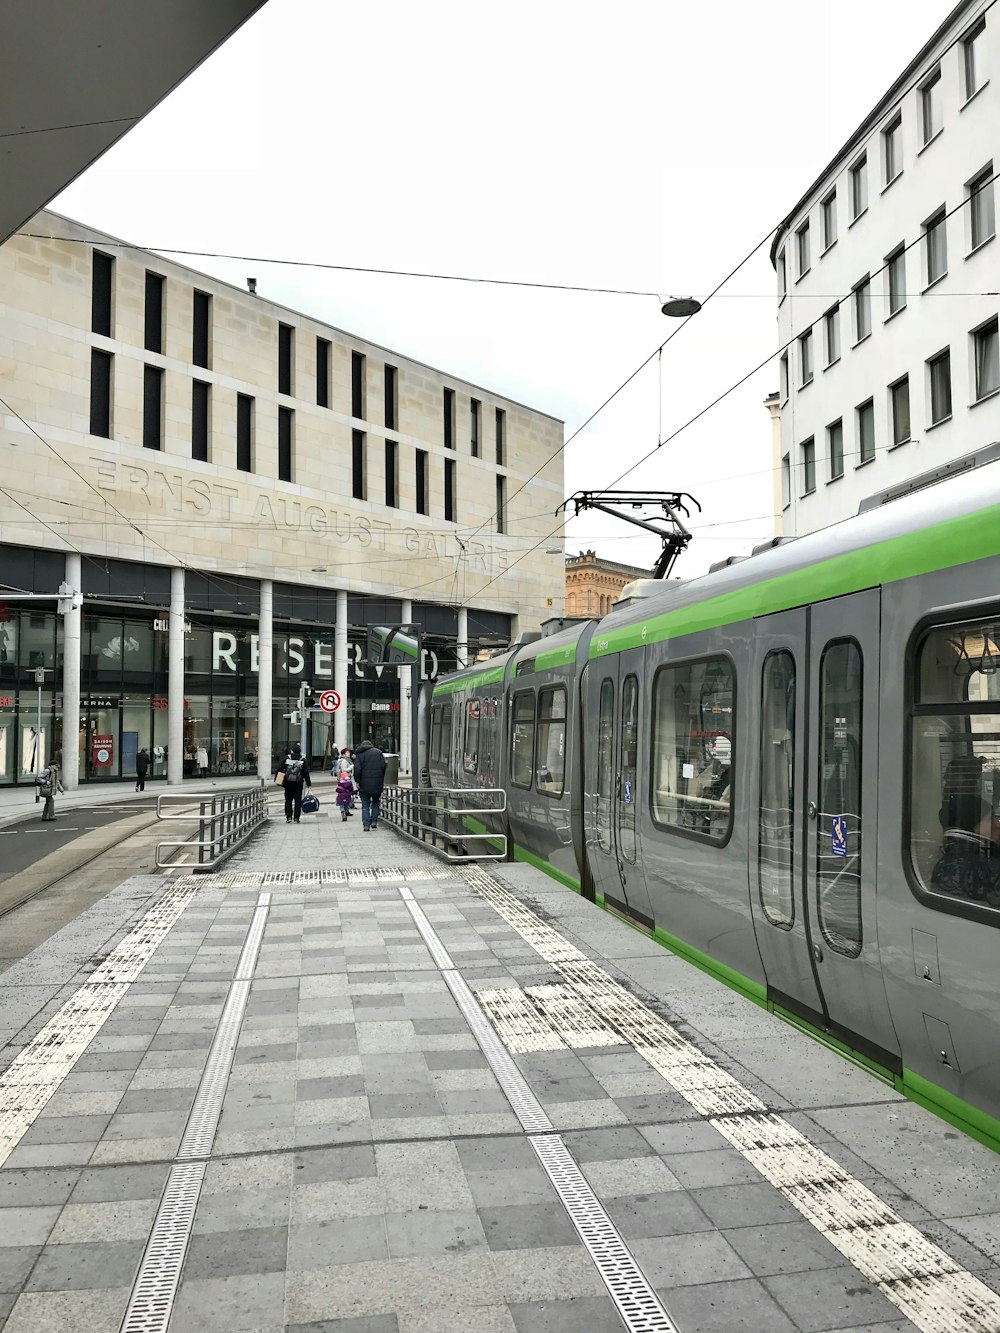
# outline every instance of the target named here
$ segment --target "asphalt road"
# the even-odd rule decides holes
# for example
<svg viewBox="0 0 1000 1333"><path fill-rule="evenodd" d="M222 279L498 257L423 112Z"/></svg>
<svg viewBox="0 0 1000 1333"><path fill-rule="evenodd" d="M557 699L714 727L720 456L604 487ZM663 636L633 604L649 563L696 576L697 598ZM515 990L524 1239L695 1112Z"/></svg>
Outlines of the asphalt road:
<svg viewBox="0 0 1000 1333"><path fill-rule="evenodd" d="M37 804L36 813L0 829L0 881L31 867L43 856L66 846L84 833L106 826L124 818L155 809L157 798L154 794L147 798L131 799L126 802L75 807L61 810L58 796L56 800L56 821L43 823L41 819L42 801Z"/></svg>

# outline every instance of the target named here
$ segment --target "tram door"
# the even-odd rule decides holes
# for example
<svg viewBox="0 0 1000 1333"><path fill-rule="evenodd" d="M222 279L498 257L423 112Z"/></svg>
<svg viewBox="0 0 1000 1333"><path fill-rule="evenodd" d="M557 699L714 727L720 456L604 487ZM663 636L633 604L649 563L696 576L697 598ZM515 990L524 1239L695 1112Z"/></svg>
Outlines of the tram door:
<svg viewBox="0 0 1000 1333"><path fill-rule="evenodd" d="M898 1066L898 1046L890 1019L879 960L876 911L880 590L874 589L761 619L758 683L760 703L760 755L756 808L756 864L751 870L756 926L771 997L883 1064Z"/></svg>
<svg viewBox="0 0 1000 1333"><path fill-rule="evenodd" d="M589 772L584 773L584 789L594 791L592 826L587 833L597 891L619 908L624 908L640 922L653 923L639 852L640 774L644 771L645 757L639 753L644 741L640 726L642 708L639 650L593 664L590 681L597 720L597 733L587 751Z"/></svg>

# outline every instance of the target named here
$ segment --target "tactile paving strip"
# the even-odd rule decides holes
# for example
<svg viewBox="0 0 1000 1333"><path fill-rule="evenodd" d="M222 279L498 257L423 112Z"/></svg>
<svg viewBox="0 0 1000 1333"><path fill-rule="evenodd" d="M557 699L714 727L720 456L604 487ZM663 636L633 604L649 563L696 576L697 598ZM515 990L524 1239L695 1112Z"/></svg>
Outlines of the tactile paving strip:
<svg viewBox="0 0 1000 1333"><path fill-rule="evenodd" d="M1 1166L102 1027L190 901L195 887L172 886L124 937L103 962L16 1057L0 1078L0 1162Z"/></svg>
<svg viewBox="0 0 1000 1333"><path fill-rule="evenodd" d="M576 959L566 958L567 942L491 876L479 869L466 873L466 879L525 940L562 975L567 984L624 1038L855 1266L924 1333L1000 1333L1000 1297L907 1222L782 1117L768 1110L763 1102L578 950Z"/></svg>
<svg viewBox="0 0 1000 1333"><path fill-rule="evenodd" d="M504 1043L511 1052L521 1053L566 1049L560 1036L532 1003L525 992L515 987L479 990L475 993L478 1001L485 1010Z"/></svg>

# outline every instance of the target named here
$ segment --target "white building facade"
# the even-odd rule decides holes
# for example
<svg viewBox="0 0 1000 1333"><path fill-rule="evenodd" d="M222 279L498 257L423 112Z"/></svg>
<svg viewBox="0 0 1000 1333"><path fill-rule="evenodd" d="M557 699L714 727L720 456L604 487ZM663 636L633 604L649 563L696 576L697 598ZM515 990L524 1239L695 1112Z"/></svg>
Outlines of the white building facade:
<svg viewBox="0 0 1000 1333"><path fill-rule="evenodd" d="M369 624L418 623L424 635L423 678L432 677L563 612L563 560L540 551L563 493L561 421L304 315L46 211L0 247L0 784L29 782L39 764L60 753L66 783L134 778L136 754L148 750L152 776L176 781L208 772L266 774L286 744L300 737L288 721L303 683L340 694L342 706L328 718L317 711L306 738L314 758L367 737L407 757L410 669L372 668L364 658ZM21 602L23 593L53 594L63 582L83 594L83 608L60 613L55 602Z"/></svg>
<svg viewBox="0 0 1000 1333"><path fill-rule="evenodd" d="M779 532L799 536L856 514L862 500L1000 440L1000 340L998 334L1000 251L996 238L994 168L1000 165L1000 19L986 0L968 0L957 7L781 224L770 252L778 277L780 439L774 460L782 511Z"/></svg>

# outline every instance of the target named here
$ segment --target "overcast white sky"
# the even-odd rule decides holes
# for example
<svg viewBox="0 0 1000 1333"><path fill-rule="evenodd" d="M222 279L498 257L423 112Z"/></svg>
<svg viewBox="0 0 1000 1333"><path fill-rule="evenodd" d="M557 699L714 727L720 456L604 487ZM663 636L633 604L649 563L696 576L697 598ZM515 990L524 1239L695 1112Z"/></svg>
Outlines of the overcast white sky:
<svg viewBox="0 0 1000 1333"><path fill-rule="evenodd" d="M327 0L269 0L262 10L119 144L52 203L55 209L140 245L703 296L779 222L952 7L937 0L841 0L834 6L792 0L688 5L622 0L612 6L538 0L333 5ZM672 327L653 298L545 292L193 259L182 261L241 285L252 271L260 293L560 417L570 434L663 339ZM770 423L762 399L778 384L774 363L620 483L625 487L690 490L703 504L696 539L679 572L691 574L772 534ZM668 435L776 348L774 277L765 243L739 276L676 337L662 356L662 436ZM656 444L661 429L657 372L654 363L566 449L566 491L606 488ZM567 526L567 551L593 547L608 558L648 566L659 544L600 516L584 514Z"/></svg>

